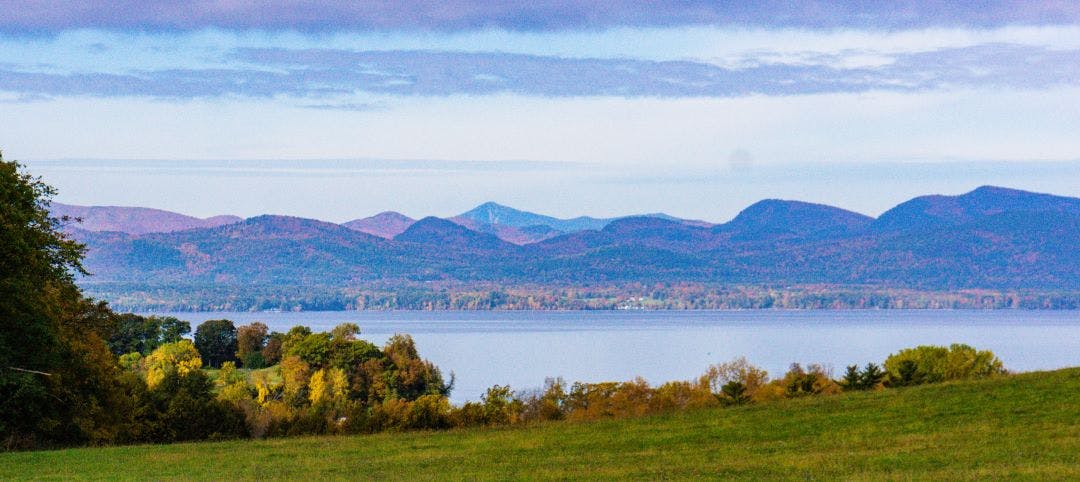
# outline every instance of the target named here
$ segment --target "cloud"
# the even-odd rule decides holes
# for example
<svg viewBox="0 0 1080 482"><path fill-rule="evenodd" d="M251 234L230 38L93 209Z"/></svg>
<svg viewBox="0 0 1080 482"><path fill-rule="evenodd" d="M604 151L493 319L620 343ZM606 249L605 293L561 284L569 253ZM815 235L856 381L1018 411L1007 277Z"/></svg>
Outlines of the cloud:
<svg viewBox="0 0 1080 482"><path fill-rule="evenodd" d="M843 68L821 55L813 64L799 58L796 63L763 63L742 67L725 67L697 61L656 61L629 59L572 58L518 54L426 51L357 51L328 49L243 48L232 51L230 68L149 70L126 73L67 73L19 71L12 68L0 69L0 90L26 96L149 97L171 99L209 98L227 96L266 98L282 96L316 99L320 102L304 102L301 106L324 109L368 110L377 106L348 99L356 95L435 96L513 94L543 97L736 97L752 95L778 96L879 91L907 92L961 88L993 87L1028 90L1080 84L1080 49L1059 50L1027 45L990 44L922 52L892 54L877 63L881 65Z"/></svg>
<svg viewBox="0 0 1080 482"><path fill-rule="evenodd" d="M301 107L320 110L334 110L343 111L364 112L383 109L387 108L382 104L372 103L350 102L341 102L339 103L326 103L302 104Z"/></svg>
<svg viewBox="0 0 1080 482"><path fill-rule="evenodd" d="M879 29L895 29L934 26L969 26L982 28L1013 24L1039 25L1076 23L1080 18L1080 4L1053 0L1035 1L1009 0L990 2L929 2L922 0L897 0L885 2L808 0L794 3L786 0L764 0L756 2L726 2L711 0L664 1L656 0L447 0L436 2L420 0L382 1L300 0L197 0L189 3L166 0L6 0L0 31L19 33L45 33L84 28L127 30L187 30L207 28L317 31L374 30L454 30L499 29L519 31L539 31L601 29L622 26L723 25L812 28L869 27Z"/></svg>
<svg viewBox="0 0 1080 482"><path fill-rule="evenodd" d="M278 176L293 177L297 176L318 177L388 175L443 175L455 173L518 172L529 173L578 169L586 164L571 162L516 160L477 161L436 159L54 159L29 161L28 165L37 170L53 172L86 173L123 173L143 175L187 175L245 177Z"/></svg>

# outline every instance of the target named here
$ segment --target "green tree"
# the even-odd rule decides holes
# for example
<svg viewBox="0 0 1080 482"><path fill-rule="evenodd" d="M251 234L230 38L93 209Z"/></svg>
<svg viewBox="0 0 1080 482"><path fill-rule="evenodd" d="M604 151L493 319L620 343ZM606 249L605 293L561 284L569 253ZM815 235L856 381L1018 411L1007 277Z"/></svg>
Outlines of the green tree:
<svg viewBox="0 0 1080 482"><path fill-rule="evenodd" d="M844 391L859 390L869 390L877 388L883 381L888 374L880 367L873 363L868 363L862 371L855 365L851 365L847 367L844 377L838 383Z"/></svg>
<svg viewBox="0 0 1080 482"><path fill-rule="evenodd" d="M877 388L884 380L887 376L887 373L879 366L873 363L868 363L860 375L860 384L862 389L869 390Z"/></svg>
<svg viewBox="0 0 1080 482"><path fill-rule="evenodd" d="M162 344L176 342L191 331L190 323L173 317L142 316L130 313L115 315L115 328L108 342L110 350L115 354L119 355L136 352L146 356Z"/></svg>
<svg viewBox="0 0 1080 482"><path fill-rule="evenodd" d="M849 365L846 369L844 377L838 382L845 391L860 390L862 389L862 374L857 365Z"/></svg>
<svg viewBox="0 0 1080 482"><path fill-rule="evenodd" d="M145 429L136 440L147 442L167 442L241 437L247 435L243 412L232 403L218 400L213 393L214 384L202 370L195 370L182 374L178 371L169 371L153 388L139 393L140 402L138 409Z"/></svg>
<svg viewBox="0 0 1080 482"><path fill-rule="evenodd" d="M62 225L73 220L52 218L47 208L55 191L39 179L23 172L20 164L3 160L0 155L0 446L9 448L110 440L116 436L115 418L125 412L120 406L125 402L118 383L120 372L105 342L113 332L113 321L106 306L85 299L74 283L74 276L87 274L80 263L85 248L60 232Z"/></svg>
<svg viewBox="0 0 1080 482"><path fill-rule="evenodd" d="M902 350L889 356L884 363L889 385L900 386L934 383L951 380L973 379L990 377L1006 373L1002 363L993 353L987 350L978 350L965 344L954 344L948 347L926 345Z"/></svg>
<svg viewBox="0 0 1080 482"><path fill-rule="evenodd" d="M190 322L173 317L150 317L159 320L160 331L159 340L162 343L174 343L179 341L185 336L191 332L191 327Z"/></svg>
<svg viewBox="0 0 1080 482"><path fill-rule="evenodd" d="M207 366L217 368L227 361L234 361L237 350L237 331L232 321L224 319L206 321L199 325L194 335L194 344Z"/></svg>
<svg viewBox="0 0 1080 482"><path fill-rule="evenodd" d="M279 357L287 356L291 349L292 345L299 342L309 335L313 333L310 328L302 325L298 325L291 328L282 338Z"/></svg>
<svg viewBox="0 0 1080 482"><path fill-rule="evenodd" d="M288 350L282 355L287 356L296 356L313 367L320 368L326 366L330 358L331 352L331 335L328 333L315 333L307 335L298 341L290 344Z"/></svg>
<svg viewBox="0 0 1080 482"><path fill-rule="evenodd" d="M736 380L732 380L721 387L721 392L723 395L723 402L734 405L739 405L747 403L751 401L749 394L748 396L746 385Z"/></svg>

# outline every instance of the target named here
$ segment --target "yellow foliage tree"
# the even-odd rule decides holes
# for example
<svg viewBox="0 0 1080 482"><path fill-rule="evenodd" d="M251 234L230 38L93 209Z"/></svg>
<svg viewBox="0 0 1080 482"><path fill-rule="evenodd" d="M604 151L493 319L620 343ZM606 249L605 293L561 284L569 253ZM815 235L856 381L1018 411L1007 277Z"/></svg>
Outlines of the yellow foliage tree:
<svg viewBox="0 0 1080 482"><path fill-rule="evenodd" d="M202 361L198 351L190 340L183 340L161 345L143 360L143 367L146 373L147 386L152 389L158 386L167 376L174 374L181 376L185 376L194 371L201 369Z"/></svg>
<svg viewBox="0 0 1080 482"><path fill-rule="evenodd" d="M348 377L345 371L340 368L334 368L330 370L330 381L332 385L332 396L335 403L340 403L346 401L348 396L350 385Z"/></svg>
<svg viewBox="0 0 1080 482"><path fill-rule="evenodd" d="M257 394L256 399L259 404L265 405L270 397L274 389L280 387L273 385L268 374L264 371L257 371L252 374L252 381L255 387Z"/></svg>
<svg viewBox="0 0 1080 482"><path fill-rule="evenodd" d="M284 392L285 396L291 400L302 400L301 396L304 389L308 387L311 374L310 365L303 361L297 356L284 357L280 364Z"/></svg>
<svg viewBox="0 0 1080 482"><path fill-rule="evenodd" d="M331 403L339 405L347 400L349 388L349 382L348 377L344 370L337 368L321 369L316 371L311 375L308 387L309 392L308 395L312 405L318 405L322 403Z"/></svg>
<svg viewBox="0 0 1080 482"><path fill-rule="evenodd" d="M325 369L319 369L311 375L308 387L309 391L308 396L313 406L329 401L332 395L332 383L329 378Z"/></svg>

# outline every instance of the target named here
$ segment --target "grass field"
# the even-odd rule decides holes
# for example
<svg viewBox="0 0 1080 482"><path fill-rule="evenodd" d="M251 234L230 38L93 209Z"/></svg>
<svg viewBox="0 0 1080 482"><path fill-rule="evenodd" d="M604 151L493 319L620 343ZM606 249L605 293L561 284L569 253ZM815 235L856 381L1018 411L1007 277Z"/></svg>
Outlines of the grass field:
<svg viewBox="0 0 1080 482"><path fill-rule="evenodd" d="M644 418L581 423L552 423L534 427L342 437L314 437L252 441L99 448L0 454L0 479L310 479L494 479L609 478L840 479L1080 479L1080 368L1031 373L997 379L786 401L731 409L703 410Z"/></svg>

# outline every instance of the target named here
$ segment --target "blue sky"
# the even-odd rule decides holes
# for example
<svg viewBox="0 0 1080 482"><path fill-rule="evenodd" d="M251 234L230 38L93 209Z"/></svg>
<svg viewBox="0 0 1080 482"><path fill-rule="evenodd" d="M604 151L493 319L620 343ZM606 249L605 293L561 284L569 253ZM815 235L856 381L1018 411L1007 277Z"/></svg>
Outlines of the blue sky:
<svg viewBox="0 0 1080 482"><path fill-rule="evenodd" d="M274 212L341 221L393 208L414 216L455 214L488 199L559 216L663 211L722 222L754 200L779 197L831 203L873 215L914 195L930 192L957 193L991 183L1080 197L1080 6L1072 2L799 2L602 2L247 2L204 0L182 9L169 2L53 2L13 0L0 24L0 145L6 158L20 159L59 188L64 203L146 205L201 215Z"/></svg>

